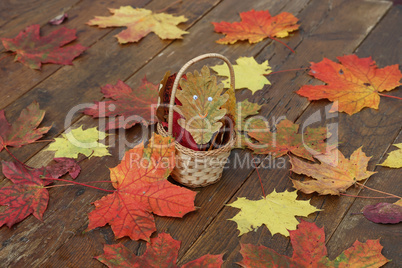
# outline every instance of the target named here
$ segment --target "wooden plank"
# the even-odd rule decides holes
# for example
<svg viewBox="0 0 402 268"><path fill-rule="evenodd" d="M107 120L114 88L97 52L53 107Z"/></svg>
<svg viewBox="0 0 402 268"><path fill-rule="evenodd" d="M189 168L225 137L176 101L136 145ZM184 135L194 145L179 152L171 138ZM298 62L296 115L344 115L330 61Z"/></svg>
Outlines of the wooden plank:
<svg viewBox="0 0 402 268"><path fill-rule="evenodd" d="M0 60L0 67L2 74L0 77L0 85L1 83L0 94L5 97L0 99L0 109L3 109L10 104L54 73L62 67L61 65L47 64L43 65L41 71L33 70L18 62L14 62L14 56L12 55ZM127 5L131 4L138 7L143 7L151 0L137 0L134 2L131 0L126 0L111 4L105 1L95 1L86 0L79 3L69 10L70 18L62 25L70 29L76 29L78 38L75 42L87 47L91 46L104 36L113 30L113 28L105 29L101 30L84 24L95 16L109 16L108 7L117 8L121 5ZM46 35L62 26L57 27L49 25L45 25L41 29L42 36ZM5 36L12 39L16 36L10 31ZM26 25L18 29L18 32L24 30ZM68 9L70 3L65 3L65 9ZM86 53L85 51L81 57L85 57Z"/></svg>
<svg viewBox="0 0 402 268"><path fill-rule="evenodd" d="M4 0L0 2L0 35L2 38L5 33L10 33L17 34L20 28L23 28L30 24L39 24L43 25L56 16L64 12L68 12L73 7L81 0L67 1L69 0L59 1L47 1L43 0L27 1L22 2L18 1ZM0 45L1 49L3 49L2 45Z"/></svg>
<svg viewBox="0 0 402 268"><path fill-rule="evenodd" d="M93 209L90 203L104 195L96 191L83 195L81 187L65 190L53 189L52 193L53 199L49 205L49 209L44 218L44 224L38 223L36 219L30 218L15 227L18 231L1 228L0 233L4 246L0 251L0 262L5 265L13 265L20 266L32 265L32 259L37 264L43 262L53 254L57 249L77 232L81 233L87 221L87 213ZM108 65L114 70L105 74L102 64L98 64L102 59L92 62L86 66L73 68L88 70L81 76L82 72L72 72L72 67L62 67L61 72L70 71L75 74L74 78L61 74L58 78L53 78L58 72L47 80L55 79L49 88L63 82L75 83L73 86L66 86L72 91L63 93L61 85L58 92L54 91L50 95L55 96L45 103L52 111L47 114L50 114L66 107L59 115L54 117L59 122L59 131L64 129L63 122L65 114L71 106L84 100L80 97L82 89L86 85L88 76L95 75L104 82L100 82L94 78L91 82L96 81L96 85L92 87L92 92L87 92L87 101L98 100L102 99L99 84L114 83L117 79L127 77L136 69L131 65L137 60L137 67L142 65L148 58L152 58L154 51L158 51L172 42L168 41L160 41L158 37L152 35L143 39L140 45L132 45L138 53L134 53L125 46L125 51L118 45L111 33L106 39L99 42L94 46L100 46L95 52L103 57L106 51L110 51L109 59L113 64ZM171 8L179 14L185 14L190 20L184 27L189 27L212 7L218 3L217 1L189 1L177 8ZM110 179L106 166L115 166L118 161L118 157L111 159L106 157L98 162L89 164L82 167L88 172L80 176L84 180L102 180L99 178ZM17 115L11 111L19 111L15 107L19 105L23 106L24 102L28 103L39 95L30 96L31 92L25 96L28 100L20 99L10 108L11 116ZM28 164L45 165L47 158L41 153L33 158ZM85 259L76 261L81 262L81 266L85 266L89 263L100 264L92 259L94 255L89 253ZM78 123L89 127L92 124L98 124L97 120L86 117ZM164 1L154 1L150 7L158 10L166 6ZM133 129L133 133L141 133L138 127ZM119 147L115 147L114 156L118 155ZM88 250L91 248L83 245L82 250ZM116 54L121 53L119 61ZM103 247L100 242L96 247ZM75 215L69 218L65 215ZM73 82L75 78L79 81ZM114 34L119 31L114 30Z"/></svg>
<svg viewBox="0 0 402 268"><path fill-rule="evenodd" d="M345 118L339 123L344 126L341 139L345 141L348 154L353 149L363 145L363 149L368 155L373 156L370 167L371 170L378 172L369 178L366 185L375 189L402 196L401 171L397 169L392 169L375 165L383 162L387 154L397 148L389 145L402 142L401 127L402 118L401 111L401 106L398 100L381 97L379 110L366 109L357 115L349 118ZM381 238L380 242L384 247L383 254L393 261L386 267L399 267L402 262L402 257L400 253L401 243L400 225L385 225L372 223L360 215L351 215L351 213L359 213L365 205L374 204L380 202L395 202L395 199L363 199L357 198L327 243L329 251L331 257L335 257L344 249L352 245L355 240L364 241L368 239L377 239ZM372 56L377 63L381 67L402 62L402 56L400 52L402 48L402 41L397 38L388 38L392 36L402 36L402 30L399 26L402 22L402 6L394 6L372 33L357 50L357 54L361 57ZM359 193L364 196L384 196L365 189ZM402 97L400 88L386 94Z"/></svg>
<svg viewBox="0 0 402 268"><path fill-rule="evenodd" d="M166 58L158 57L151 61L139 73L130 78L127 82L133 84L138 82L143 76L145 71L149 80L153 81L154 76L156 81L162 77L165 71L161 66L179 69L181 65L191 57L187 54L195 53L200 54L193 50L199 43L200 37L206 43L216 46L214 42L218 37L205 34L212 30L209 21L213 21L218 18L223 14L229 18L234 15L226 14L229 6L233 5L233 3L224 2L211 11L201 22L196 24L190 29L192 34L183 40L183 44L179 46L182 56L177 55L177 61L170 58ZM184 221L194 227L192 232L180 233L186 235L190 238L182 242L182 247L190 245L197 237L218 211L222 204L227 201L228 195L219 194L228 190L235 191L241 183L235 174L231 174L230 177L216 185L204 189L198 194L195 205L203 207L202 211L198 211L185 216ZM64 259L75 262L75 266L79 266L90 261L89 258L102 252L102 245L86 245L92 241L98 241L102 240L106 243L114 242L114 235L109 232L105 236L104 227L85 234L94 238L80 240L80 249L92 248L84 259L76 258L74 254L77 250L75 246L80 236L79 234L69 240L56 251L51 258L42 263L57 263L58 266L65 266L66 263ZM165 219L157 218L157 226L158 230L165 231L176 234L184 219L168 219L169 223L165 225L159 223ZM126 243L134 252L143 252L144 248L138 249L138 243L134 241L130 241ZM252 8L249 3L242 1L236 7L239 11L248 10ZM169 48L163 51L164 55L170 55L170 53L179 51L174 42ZM290 6L290 11L296 11L303 8L302 2ZM242 49L249 49L247 45L243 44ZM226 46L218 46L222 49L226 49ZM284 3L276 8L283 8ZM83 221L86 221L86 216L83 216ZM209 39L205 39L204 36L209 36ZM277 12L275 7L271 10ZM173 224L173 228L168 227ZM96 251L91 250L96 247ZM153 73L159 73L157 76ZM261 49L260 47L255 53ZM108 179L107 175L104 179ZM239 178L243 180L246 178ZM121 241L128 241L124 239ZM267 43L271 41L267 40ZM258 8L258 6L253 7Z"/></svg>
<svg viewBox="0 0 402 268"><path fill-rule="evenodd" d="M173 41L169 40L162 40L152 33L137 44L125 45L119 45L114 36L122 29L118 28L113 30L89 49L84 54L74 61L74 66L64 66L47 79L37 85L31 90L6 108L6 113L10 120L16 119L22 109L23 109L35 100L39 102L41 108L47 111L42 125L54 125L44 139L52 138L64 129L64 119L70 109L80 103L88 103L103 98L99 88L108 83L112 84L116 83L118 79L125 80L148 61ZM187 17L188 21L179 26L186 30L203 15L202 14L218 3L218 0L193 1L187 1L172 10ZM35 144L30 146L20 148L14 152L18 158L24 161L41 149L44 145ZM167 6L165 1L153 1L147 8L154 10L159 10ZM87 26L84 31L93 32L109 31ZM6 153L0 152L0 159L11 159ZM83 116L79 113L74 116L73 121Z"/></svg>
<svg viewBox="0 0 402 268"><path fill-rule="evenodd" d="M284 64L280 66L280 71L300 67L307 67L307 61L320 61L323 55L333 57L340 54L351 53L360 43L372 28L386 12L390 5L384 2L340 1L331 2L313 1L299 16L302 22L314 14L318 14L316 9L323 10L324 19L319 20L319 25L308 22L312 27L311 32L303 32L303 40L297 48L297 54L289 56ZM288 246L288 239L278 235L270 237L265 227L242 236L240 239L235 238L238 233L235 224L226 220L232 217L237 211L232 208L223 208L221 212L196 242L192 246L179 262L183 263L208 253L214 254L226 252L227 267L240 260L239 249L239 242L244 243L262 244L283 253ZM300 75L289 73L272 76L272 88L277 90L261 92L256 98L264 98L270 106L261 113L269 118L273 116L278 117L285 114L288 119L293 120L297 119L308 104L305 99L301 98L292 92L296 90L302 85L307 83L311 79L307 74ZM264 169L260 171L266 193L272 192L274 188L278 191L291 190L291 184L287 178L289 174L288 167L284 169ZM261 195L261 188L256 174L254 172L236 194L231 198L230 202L234 201L236 197L246 196L251 199L259 199ZM279 53L273 56L270 64L283 61L284 56ZM330 38L334 36L340 37L342 29L349 29L343 39ZM312 204L321 207L322 199L313 199ZM265 54L265 48L256 59L260 61ZM236 171L237 176L242 176L241 171ZM301 196L302 200L310 196ZM363 16L363 14L370 14L370 16ZM355 15L351 16L352 9ZM332 7L326 10L328 6Z"/></svg>

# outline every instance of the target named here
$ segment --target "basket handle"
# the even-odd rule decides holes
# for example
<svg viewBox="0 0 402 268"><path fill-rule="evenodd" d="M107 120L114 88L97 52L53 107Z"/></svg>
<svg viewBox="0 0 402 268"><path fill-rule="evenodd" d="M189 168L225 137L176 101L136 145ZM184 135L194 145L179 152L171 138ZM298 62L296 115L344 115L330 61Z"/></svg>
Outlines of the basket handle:
<svg viewBox="0 0 402 268"><path fill-rule="evenodd" d="M207 58L218 58L223 60L227 65L229 69L230 73L230 84L232 89L234 90L235 88L235 79L234 70L232 65L228 59L224 56L216 53L208 53L196 57L186 63L180 70L175 78L172 90L170 101L168 119L168 133L171 137L172 135L173 121L173 107L174 105L176 92L178 87L179 81L186 70L192 65L197 62Z"/></svg>

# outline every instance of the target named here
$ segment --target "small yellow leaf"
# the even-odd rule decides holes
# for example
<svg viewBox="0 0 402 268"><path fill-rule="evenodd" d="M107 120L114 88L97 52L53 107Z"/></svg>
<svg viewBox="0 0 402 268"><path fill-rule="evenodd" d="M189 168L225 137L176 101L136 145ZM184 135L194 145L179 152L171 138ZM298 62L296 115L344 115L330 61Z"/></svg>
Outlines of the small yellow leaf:
<svg viewBox="0 0 402 268"><path fill-rule="evenodd" d="M110 155L108 151L108 146L100 143L98 141L106 138L107 134L104 132L98 131L95 127L83 130L81 125L79 128L74 129L67 133L62 134L62 138L55 138L55 142L50 144L46 151L56 151L55 157L77 158L79 153L81 153L88 157L98 156L100 157Z"/></svg>
<svg viewBox="0 0 402 268"><path fill-rule="evenodd" d="M237 65L233 65L235 73L235 81L236 89L248 88L254 93L264 87L264 85L271 85L270 81L263 75L267 75L271 72L271 68L268 64L268 61L263 62L262 64L258 64L253 57L241 57L236 60ZM225 64L210 67L220 76L224 76L229 77L229 70ZM226 88L230 87L229 86L229 78L223 81Z"/></svg>
<svg viewBox="0 0 402 268"><path fill-rule="evenodd" d="M271 194L268 194L265 198L258 200L249 200L243 197L228 205L232 207L239 208L241 211L234 217L231 220L236 222L240 232L239 236L255 229L264 224L265 224L270 231L272 235L279 233L285 236L289 236L288 230L296 230L296 228L299 223L295 216L302 216L306 217L310 214L320 210L310 205L309 200L296 200L297 196L296 191L292 192L285 191L285 192L278 193L274 190Z"/></svg>
<svg viewBox="0 0 402 268"><path fill-rule="evenodd" d="M400 149L390 152L388 155L387 159L381 164L378 165L380 165L389 167L394 168L401 168L402 166L402 143L398 143L400 144L393 144Z"/></svg>

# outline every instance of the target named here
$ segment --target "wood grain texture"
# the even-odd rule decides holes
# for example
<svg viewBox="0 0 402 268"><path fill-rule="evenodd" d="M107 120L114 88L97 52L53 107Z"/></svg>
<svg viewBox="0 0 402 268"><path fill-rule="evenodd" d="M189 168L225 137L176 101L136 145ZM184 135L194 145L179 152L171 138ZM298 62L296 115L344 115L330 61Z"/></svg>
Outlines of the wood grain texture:
<svg viewBox="0 0 402 268"><path fill-rule="evenodd" d="M119 79L136 88L144 76L153 83L158 83L167 70L177 72L189 59L207 52L221 53L234 62L239 56L254 56L259 63L268 60L274 71L308 67L310 62L320 62L324 56L333 60L338 56L355 52L361 57L372 55L380 67L402 62L401 41L394 36L401 36L401 8L386 1L354 0L252 1L235 0L225 1L216 0L184 1L171 6L166 12L177 15L184 15L190 20L178 26L191 32L181 40L161 40L152 33L136 44L119 45L115 37L123 28L100 29L83 24L95 15L109 15L107 8L128 4L157 11L167 6L166 1L159 0L89 1L57 1L43 5L50 19L59 8L66 9L72 17L64 26L78 29L78 42L91 47L70 66L45 65L41 72L32 71L8 58L1 60L0 93L4 97L0 99L0 109L4 108L11 121L18 117L21 110L36 99L46 111L43 126L55 124L45 139L56 137L66 128L64 120L69 110L76 105L101 100L100 86L114 84ZM42 223L32 216L10 229L3 226L0 230L0 267L106 267L92 258L102 253L103 244L122 242L137 254L143 254L147 243L132 241L126 238L116 240L109 226L83 233L88 223L87 213L93 210L92 202L105 195L102 191L76 186L50 189L50 202ZM303 84L319 84L305 71L272 74L267 78L273 83L252 95L248 89L235 92L239 101L246 99L264 105L260 113L272 122L284 117L301 124L313 123L312 127L331 124L338 127L337 135L341 144L339 149L348 156L362 144L367 155L374 156L368 168L379 171L366 182L371 187L400 195L399 171L375 165L382 162L392 143L401 142L401 112L398 100L382 97L379 112L368 108L352 116L325 113L330 102L324 100L311 103L294 93ZM239 237L235 222L229 221L239 210L225 206L240 196L258 200L263 193L254 166L247 167L254 157L246 150L233 150L222 178L218 183L198 190L195 204L200 208L181 219L156 217L157 232L167 232L183 243L178 256L180 265L206 254L224 254L225 267L238 267L235 263L243 259L239 253L239 243L261 244L291 256L292 249L287 238L278 234L272 237L266 226ZM383 254L394 261L386 266L393 267L402 262L400 254L400 232L397 225L379 225L369 222L362 216L350 216L351 212L359 212L364 205L373 204L374 200L299 194L299 199L306 200L312 198L311 204L325 211L313 214L307 219L325 227L330 258L333 258L357 239L361 241L382 237L381 243L385 246ZM296 55L281 44L270 39L251 45L247 42L238 42L233 45L221 45L214 42L223 36L214 32L211 22L228 21L239 21L239 13L252 9L269 11L274 15L284 11L291 12L300 19L301 29L282 41L296 50ZM82 161L82 172L77 182L109 180L109 168L118 165L120 152L132 147L141 140L143 128L137 126L127 131L118 131L109 138L112 157L94 158ZM292 190L288 161L286 156L275 160L255 155L256 160L264 160L259 169L265 192ZM31 21L43 25L49 20L43 13L37 13L38 9L33 2L25 7L19 7L16 1L7 1L13 10L8 17L0 11L0 36L16 34ZM18 158L33 166L41 166L51 161L53 154L42 150L47 143L39 143L11 149ZM71 117L73 126L93 127L101 122L78 113ZM348 194L375 195L369 191L351 188ZM204 64L211 65L220 61L210 60L195 65L192 69L200 69ZM12 160L4 151L0 155L1 160ZM0 188L10 183L0 176ZM55 27L42 26L44 35ZM96 186L113 189L107 182ZM400 89L389 93L400 97Z"/></svg>

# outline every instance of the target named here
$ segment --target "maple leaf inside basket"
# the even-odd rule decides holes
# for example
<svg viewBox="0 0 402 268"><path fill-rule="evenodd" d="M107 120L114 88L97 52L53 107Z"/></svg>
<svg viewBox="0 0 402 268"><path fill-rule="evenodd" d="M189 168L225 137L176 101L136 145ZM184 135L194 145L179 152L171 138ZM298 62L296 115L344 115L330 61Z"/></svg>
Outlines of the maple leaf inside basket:
<svg viewBox="0 0 402 268"><path fill-rule="evenodd" d="M235 110L235 101L234 90L231 88L223 94L223 84L217 84L215 76L211 76L209 68L205 65L200 72L188 73L181 78L175 98L175 109L173 113L173 121L172 134L180 144L195 151L206 150L217 147L228 142L230 135L226 135L234 128ZM168 126L167 118L168 112L168 107L166 104L170 102L173 84L177 74L169 75L169 71L161 82L160 99L164 105L160 105L157 112L158 118L164 127Z"/></svg>

